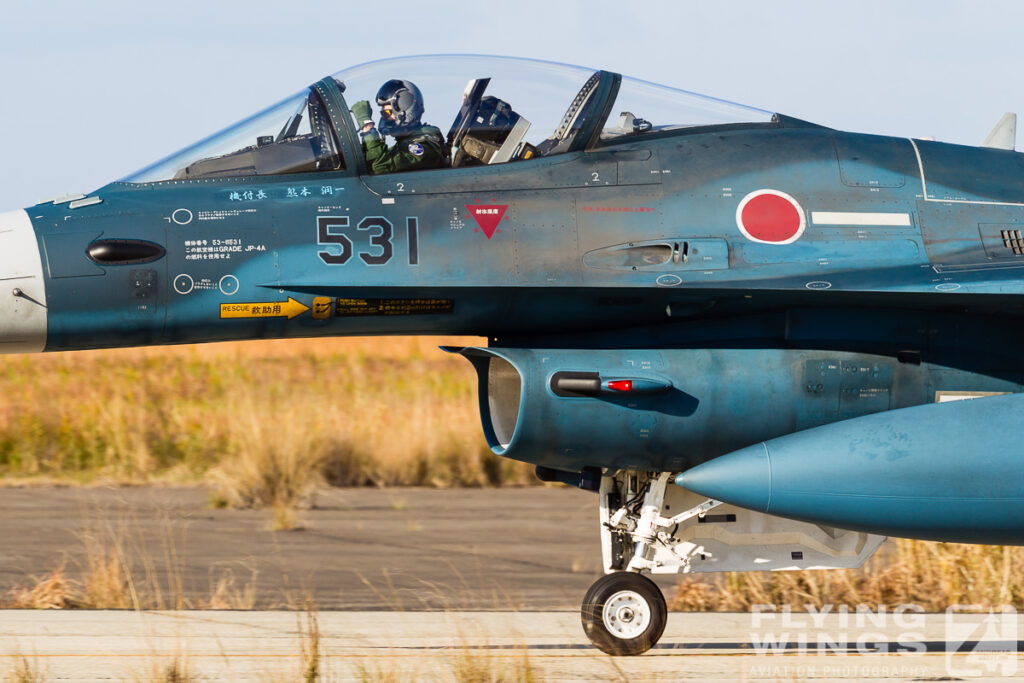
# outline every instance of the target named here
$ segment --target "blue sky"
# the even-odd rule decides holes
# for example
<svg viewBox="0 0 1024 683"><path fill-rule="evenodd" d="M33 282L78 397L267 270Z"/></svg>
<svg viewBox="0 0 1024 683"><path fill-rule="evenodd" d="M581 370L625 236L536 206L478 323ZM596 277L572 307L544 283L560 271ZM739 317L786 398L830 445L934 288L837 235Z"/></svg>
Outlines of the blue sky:
<svg viewBox="0 0 1024 683"><path fill-rule="evenodd" d="M440 1L378 3L205 0L60 2L40 0L31 4L9 1L0 10L0 128L6 140L0 153L0 211L28 205L43 197L74 191L85 192L142 167L289 94L327 74L372 59L409 54L461 52L524 56L598 67L787 114L842 129L978 144L1004 111L1024 112L1024 42L1020 39L1024 2L896 1L818 2L589 2L520 0L492 4Z"/></svg>

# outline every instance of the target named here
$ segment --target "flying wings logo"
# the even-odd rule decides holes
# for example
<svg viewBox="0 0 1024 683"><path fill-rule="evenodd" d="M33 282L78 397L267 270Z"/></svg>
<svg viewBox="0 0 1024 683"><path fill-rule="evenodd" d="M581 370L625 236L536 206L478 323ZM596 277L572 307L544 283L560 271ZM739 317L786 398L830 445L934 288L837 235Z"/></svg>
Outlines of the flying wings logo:
<svg viewBox="0 0 1024 683"><path fill-rule="evenodd" d="M489 241L495 233L500 231L498 227L509 205L499 205L495 204L487 205L481 205L466 205L467 209L479 227L473 231L479 230L483 232Z"/></svg>

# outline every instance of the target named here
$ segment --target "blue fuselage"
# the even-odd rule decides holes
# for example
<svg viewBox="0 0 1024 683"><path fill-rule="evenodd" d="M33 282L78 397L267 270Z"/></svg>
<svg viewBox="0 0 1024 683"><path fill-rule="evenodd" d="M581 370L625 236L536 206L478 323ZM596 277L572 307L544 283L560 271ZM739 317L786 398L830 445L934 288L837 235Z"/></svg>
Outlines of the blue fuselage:
<svg viewBox="0 0 1024 683"><path fill-rule="evenodd" d="M1024 364L1018 352L1024 247L1024 156L1016 152L844 133L779 116L775 123L715 126L620 138L592 149L498 165L367 176L353 168L332 173L108 185L92 195L102 201L38 205L27 210L42 272L1 311L15 322L6 338L11 350L55 350L278 337L399 334L468 334L488 337L492 349L477 356L485 431L495 452L570 473L596 467L680 471L734 450L821 425L932 402L945 392L1015 393L1024 388ZM672 386L671 392L637 400L557 395L551 378L559 372ZM24 238L10 249L30 250Z"/></svg>

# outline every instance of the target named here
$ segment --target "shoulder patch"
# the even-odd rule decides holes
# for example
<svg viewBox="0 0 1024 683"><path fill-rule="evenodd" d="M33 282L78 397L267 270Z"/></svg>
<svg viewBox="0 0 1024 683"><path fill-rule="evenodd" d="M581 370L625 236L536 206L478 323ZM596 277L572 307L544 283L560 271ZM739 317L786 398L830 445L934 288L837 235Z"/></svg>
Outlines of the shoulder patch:
<svg viewBox="0 0 1024 683"><path fill-rule="evenodd" d="M424 147L419 143L410 143L408 146L408 151L416 156L422 156L424 153Z"/></svg>

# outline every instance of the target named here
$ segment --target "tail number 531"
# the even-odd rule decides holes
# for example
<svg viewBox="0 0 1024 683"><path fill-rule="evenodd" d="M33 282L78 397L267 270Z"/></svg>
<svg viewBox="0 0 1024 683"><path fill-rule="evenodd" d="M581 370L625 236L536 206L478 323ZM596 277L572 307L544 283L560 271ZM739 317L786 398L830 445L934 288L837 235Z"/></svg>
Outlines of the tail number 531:
<svg viewBox="0 0 1024 683"><path fill-rule="evenodd" d="M394 253L393 242L393 224L386 218L379 216L364 217L357 225L352 226L348 216L317 216L318 244L329 248L318 252L320 259L327 265L344 265L350 260L358 247L359 251L358 256L366 265L384 265L391 261ZM406 221L409 265L418 265L418 219L410 216Z"/></svg>

